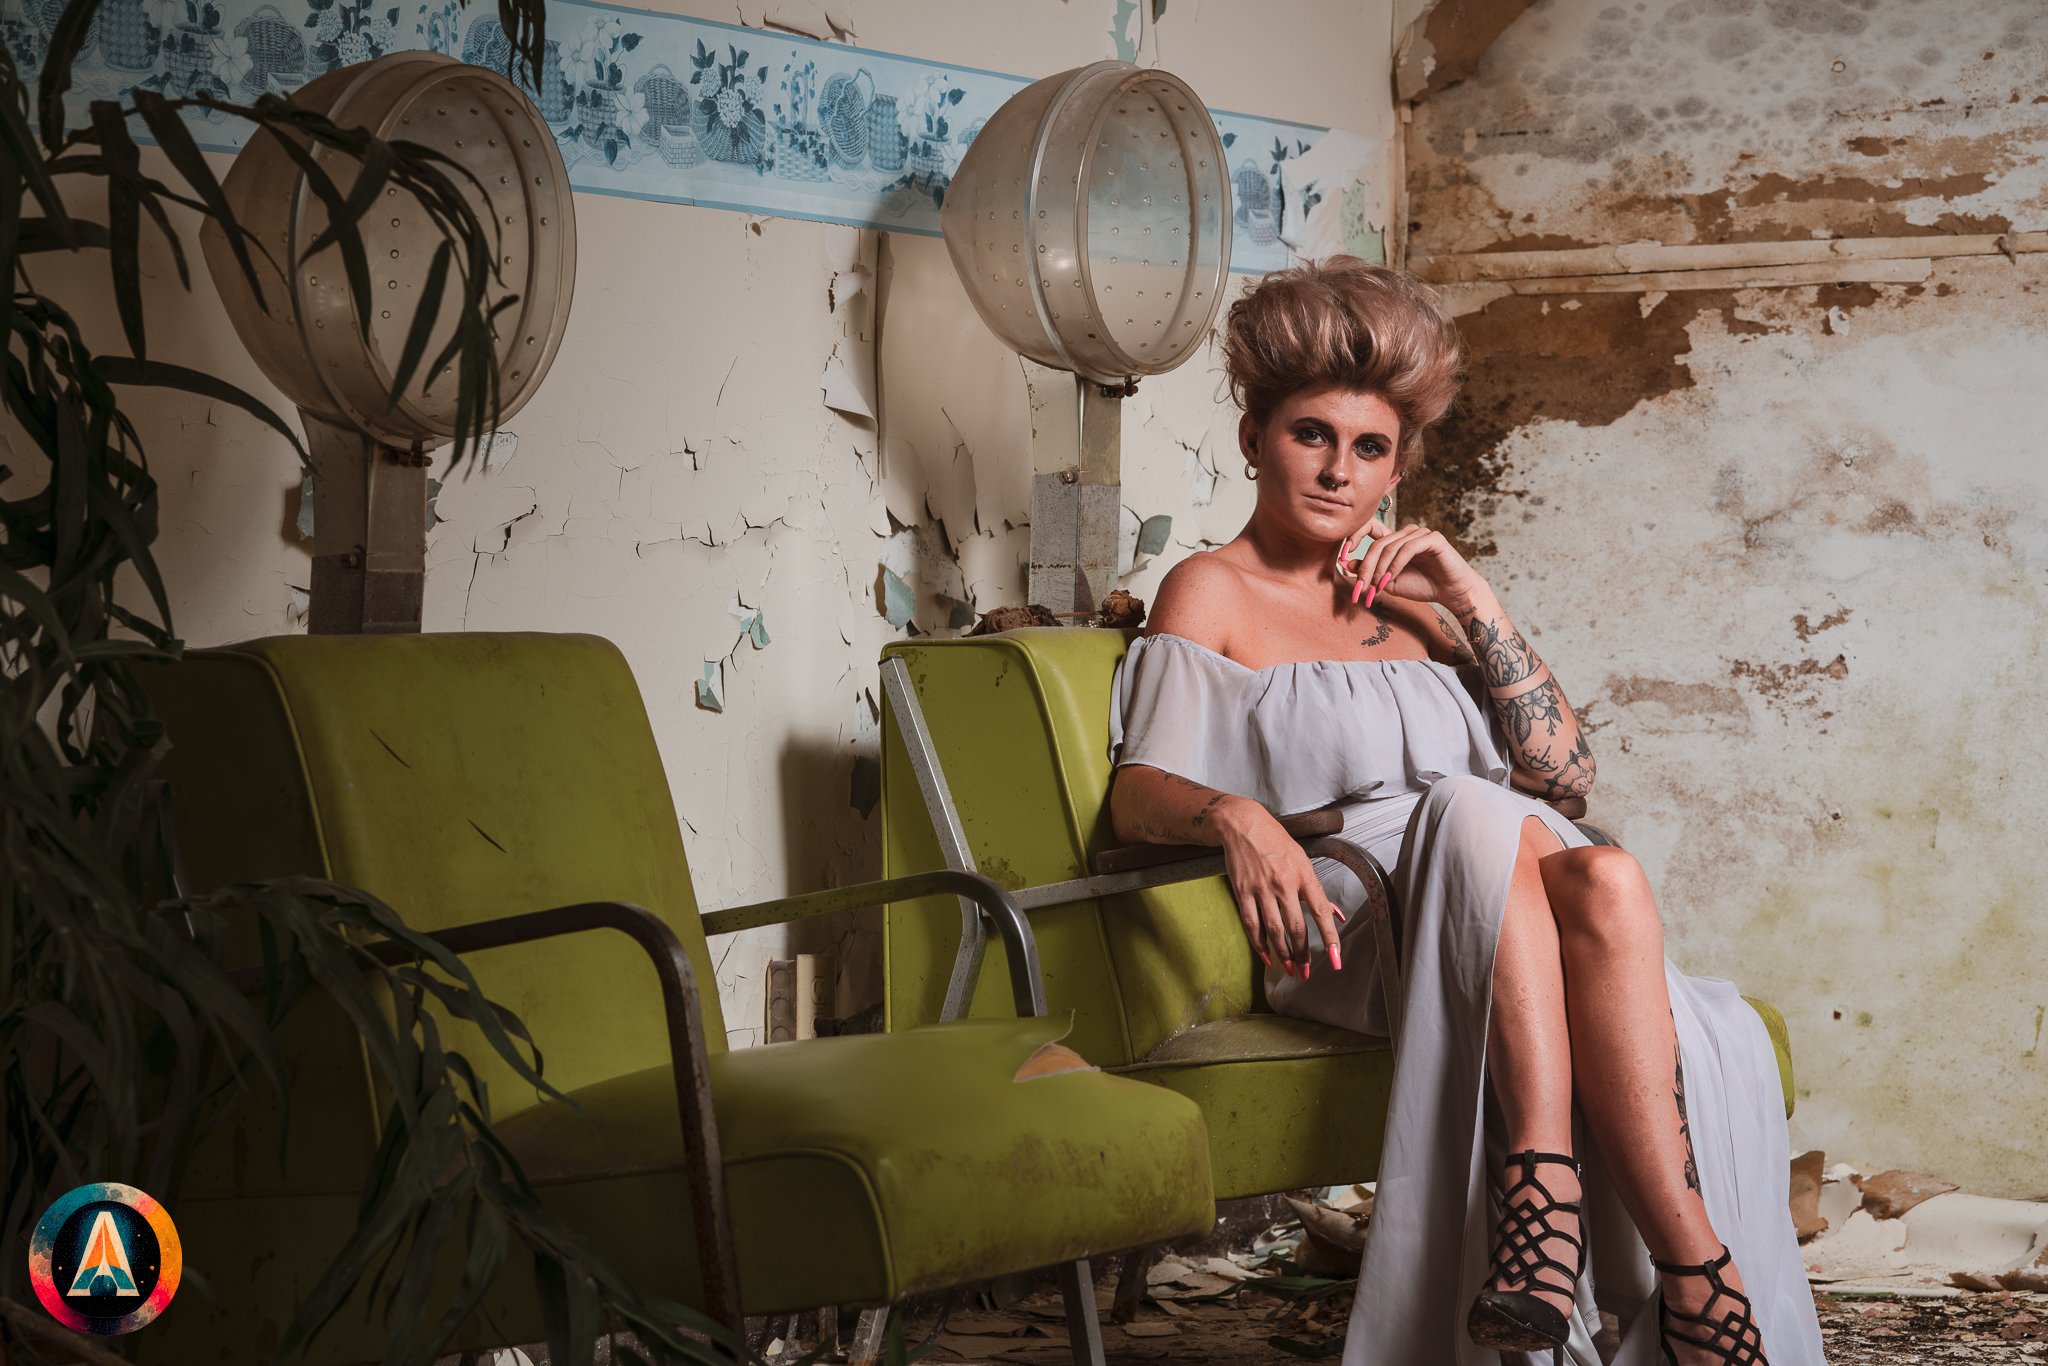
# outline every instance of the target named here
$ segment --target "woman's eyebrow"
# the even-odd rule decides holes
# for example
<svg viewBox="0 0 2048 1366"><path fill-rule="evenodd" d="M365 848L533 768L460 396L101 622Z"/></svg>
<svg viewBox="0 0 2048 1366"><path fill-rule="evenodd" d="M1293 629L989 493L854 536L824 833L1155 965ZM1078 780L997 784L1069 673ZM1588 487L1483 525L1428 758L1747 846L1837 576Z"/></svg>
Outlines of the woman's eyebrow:
<svg viewBox="0 0 2048 1366"><path fill-rule="evenodd" d="M1296 425L1307 424L1312 425L1333 436L1336 430L1334 424L1323 418L1312 415L1302 415L1296 419ZM1358 439L1375 439L1386 445L1392 445L1392 438L1385 433L1374 431L1366 431L1358 433Z"/></svg>

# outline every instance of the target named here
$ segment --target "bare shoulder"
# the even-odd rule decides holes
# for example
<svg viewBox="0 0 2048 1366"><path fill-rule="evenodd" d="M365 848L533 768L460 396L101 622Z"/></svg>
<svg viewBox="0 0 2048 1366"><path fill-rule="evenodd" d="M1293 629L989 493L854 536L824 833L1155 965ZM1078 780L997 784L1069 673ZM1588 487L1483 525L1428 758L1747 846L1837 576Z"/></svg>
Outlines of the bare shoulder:
<svg viewBox="0 0 2048 1366"><path fill-rule="evenodd" d="M1231 622L1238 618L1244 587L1242 573L1213 551L1196 552L1173 567L1161 582L1147 616L1146 634L1174 634L1221 653L1226 653Z"/></svg>

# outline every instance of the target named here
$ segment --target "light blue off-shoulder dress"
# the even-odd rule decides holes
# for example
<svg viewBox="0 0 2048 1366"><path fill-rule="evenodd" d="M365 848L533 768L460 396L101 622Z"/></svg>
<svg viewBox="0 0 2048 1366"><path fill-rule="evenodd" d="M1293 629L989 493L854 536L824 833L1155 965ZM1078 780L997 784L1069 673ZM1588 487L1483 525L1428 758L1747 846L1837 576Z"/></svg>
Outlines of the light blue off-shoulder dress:
<svg viewBox="0 0 2048 1366"><path fill-rule="evenodd" d="M1569 848L1590 840L1545 803L1508 787L1508 749L1487 705L1478 668L1417 659L1297 662L1254 670L1180 636L1139 637L1117 669L1110 722L1111 760L1169 770L1211 788L1255 798L1279 816L1341 802L1345 837L1372 854L1389 873L1404 960L1402 1018L1389 1022L1362 888L1348 870L1326 858L1312 861L1331 899L1346 911L1339 973L1321 960L1306 983L1271 968L1265 987L1273 1010L1377 1035L1397 1033L1399 1050L1370 1229L1343 1358L1344 1366L1488 1366L1523 1358L1473 1346L1463 1328L1468 1307L1489 1274L1497 1214L1491 1180L1506 1156L1484 1077L1493 959L1524 818L1535 815ZM1687 1111L1703 1194L1715 1229L1735 1254L1773 1366L1825 1366L1817 1317L1788 1211L1789 1143L1775 1053L1761 1020L1727 980L1683 975L1666 960L1666 973L1685 1076ZM1652 1272L1645 1247L1605 1177L1600 1156L1581 1122L1576 1150L1586 1168L1586 1237L1592 1250L1566 1355L1577 1366L1601 1366L1594 1342L1603 1308L1621 1318L1622 1341L1605 1366L1653 1366L1661 1360Z"/></svg>

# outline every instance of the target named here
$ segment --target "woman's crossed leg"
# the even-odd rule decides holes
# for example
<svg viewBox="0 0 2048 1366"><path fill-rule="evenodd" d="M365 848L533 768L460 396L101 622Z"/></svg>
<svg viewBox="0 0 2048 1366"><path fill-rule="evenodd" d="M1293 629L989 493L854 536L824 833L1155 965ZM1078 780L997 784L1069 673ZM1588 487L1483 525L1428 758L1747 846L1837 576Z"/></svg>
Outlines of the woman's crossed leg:
<svg viewBox="0 0 2048 1366"><path fill-rule="evenodd" d="M1572 1152L1571 1109L1575 1100L1597 1142L1614 1185L1653 1258L1670 1263L1705 1263L1723 1251L1703 1202L1684 1107L1684 1084L1664 967L1664 939L1652 890L1640 864L1622 849L1600 846L1567 849L1538 816L1525 818L1498 942L1488 1048L1494 1094L1505 1122L1507 1151ZM1731 1306L1702 1275L1662 1275L1661 1292L1671 1311L1720 1315ZM1556 1201L1578 1201L1580 1185L1570 1168L1550 1163L1533 1173ZM1526 1288L1568 1315L1569 1296L1543 1287L1559 1278L1547 1274L1526 1285L1498 1281L1496 1289ZM1727 1361L1720 1353L1685 1348L1674 1335L1670 1341L1682 1366ZM1565 1237L1548 1237L1542 1250L1570 1266L1580 1259ZM1546 1224L1577 1237L1578 1218L1553 1212ZM1502 1182L1512 1193L1529 1173L1511 1164ZM1732 1263L1720 1273L1731 1289L1742 1288Z"/></svg>

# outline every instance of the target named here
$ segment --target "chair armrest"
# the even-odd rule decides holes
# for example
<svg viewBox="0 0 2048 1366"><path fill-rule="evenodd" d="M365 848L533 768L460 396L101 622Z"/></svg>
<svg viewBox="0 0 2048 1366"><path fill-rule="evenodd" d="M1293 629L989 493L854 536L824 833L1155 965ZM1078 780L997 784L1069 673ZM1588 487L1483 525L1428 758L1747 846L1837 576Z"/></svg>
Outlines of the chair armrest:
<svg viewBox="0 0 2048 1366"><path fill-rule="evenodd" d="M710 1315L738 1334L743 1328L738 1276L707 1066L698 989L688 955L675 929L644 908L621 902L589 902L508 916L422 934L456 955L602 929L624 932L649 956L659 979L677 1097L692 1208L708 1216L695 1221L700 1266ZM351 941L350 947L384 964L415 961L418 956L391 940L365 944ZM253 966L226 974L244 992L262 988L263 968Z"/></svg>
<svg viewBox="0 0 2048 1366"><path fill-rule="evenodd" d="M942 869L709 912L702 917L704 932L710 936L950 892L973 901L995 926L1003 941L1016 1009L1020 1015L1043 1016L1048 1011L1035 938L1017 897L981 873Z"/></svg>
<svg viewBox="0 0 2048 1366"><path fill-rule="evenodd" d="M1391 883L1384 868L1366 849L1335 835L1342 821L1331 807L1282 819L1283 826L1291 825L1307 856L1331 858L1349 868L1367 893L1363 909L1371 922L1390 1025L1397 1029L1405 1004L1405 985L1399 970L1399 931L1391 909ZM1018 904L1030 910L1222 875L1225 871L1224 857L1198 846L1134 846L1133 850L1170 852L1182 856L1170 862L1154 859L1141 866L1022 889L1013 894ZM1398 1036L1393 1040L1398 1058Z"/></svg>
<svg viewBox="0 0 2048 1366"><path fill-rule="evenodd" d="M1214 846L1139 843L1106 850L1096 857L1095 866L1099 874L1121 873L1198 857ZM1336 835L1342 828L1341 807L1331 805L1280 818L1282 828L1299 841L1315 837ZM1571 796L1545 802L1561 815L1572 821L1597 844L1612 844L1612 838L1583 820L1588 808L1584 796Z"/></svg>
<svg viewBox="0 0 2048 1366"><path fill-rule="evenodd" d="M1121 873L1197 857L1209 852L1215 846L1140 843L1107 850L1097 856L1094 864L1099 874ZM1337 834L1342 829L1343 815L1339 806L1331 805L1280 818L1280 824L1287 833L1298 840Z"/></svg>

